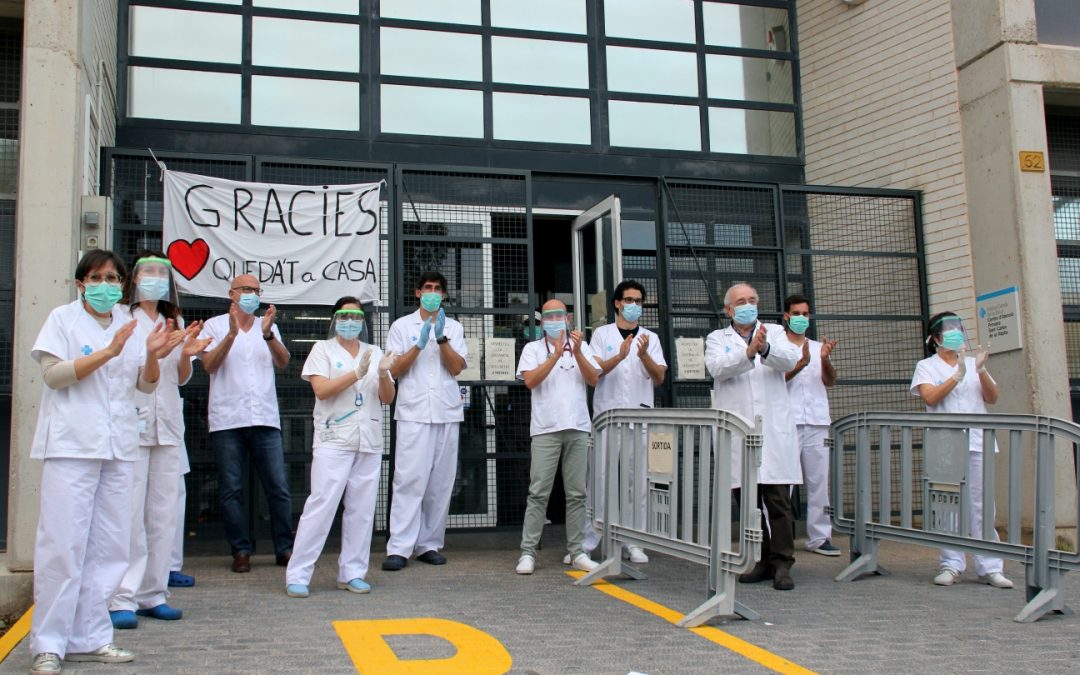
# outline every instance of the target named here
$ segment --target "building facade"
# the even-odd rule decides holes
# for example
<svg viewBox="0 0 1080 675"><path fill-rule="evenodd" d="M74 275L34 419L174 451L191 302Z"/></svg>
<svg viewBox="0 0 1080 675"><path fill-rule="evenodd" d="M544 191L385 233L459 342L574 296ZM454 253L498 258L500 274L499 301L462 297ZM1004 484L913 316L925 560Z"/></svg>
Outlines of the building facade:
<svg viewBox="0 0 1080 675"><path fill-rule="evenodd" d="M12 342L8 559L12 569L31 566L39 468L27 456L42 383L28 350L48 311L74 297L72 274L79 250L109 246L125 257L161 243L162 189L151 153L171 168L235 179L312 185L383 181L381 303L372 310L369 336L380 343L392 319L413 310L412 280L422 269L437 268L450 279L449 306L476 342L479 371L460 382L467 406L451 520L457 527L490 527L520 523L528 474L528 393L513 380L487 377L482 349L487 338L514 338L519 352L545 298L563 297L587 326L609 320L611 291L618 277L641 279L649 291L643 322L659 331L672 366L657 403L678 406L709 406L709 381L681 377L675 350L719 327L723 291L737 281L756 285L765 319L778 320L784 295L801 291L814 299L817 334L841 339L841 375L832 400L836 416L862 409L916 410L906 390L930 312L950 308L972 318L976 293L1012 283L1022 288L1022 308L1043 320L1025 323L1025 350L996 356L995 369L1031 385L1014 388L999 408L1067 416L1069 384L1061 369L1044 378L1052 353L1066 351L1061 280L1025 247L1069 259L1079 194L1050 152L1051 171L1023 184L1010 163L1000 164L1002 186L990 189L982 172L1006 159L984 155L975 120L988 45L1067 56L1079 51L1022 41L1005 29L1036 11L1031 0L1000 0L991 20L980 2L933 0L740 0L457 0L99 0L0 4L23 19L10 25L21 42L21 90L11 103L19 113L17 185L6 202L0 185L0 236L11 221L17 245L0 253L0 313L10 292ZM306 491L312 394L298 373L311 342L325 334L326 307L289 306L278 321L294 359L277 384L297 515ZM206 379L200 370L184 392L190 459L188 521L197 536L216 537L216 486L205 426ZM984 227L972 195L985 188L997 197L1024 194L1024 215L1042 210L1043 221L1016 219ZM1047 151L1047 108L1029 105L1014 113L1018 148ZM185 316L201 319L225 311L224 299L185 297ZM1028 94L1080 86L1080 76L1034 84L1028 72L1015 88ZM1066 220L1052 237L1052 193ZM1021 242L1003 254L997 228ZM3 259L11 252L13 287L5 287ZM995 76L1013 94L1008 67ZM385 493L375 523L385 523Z"/></svg>

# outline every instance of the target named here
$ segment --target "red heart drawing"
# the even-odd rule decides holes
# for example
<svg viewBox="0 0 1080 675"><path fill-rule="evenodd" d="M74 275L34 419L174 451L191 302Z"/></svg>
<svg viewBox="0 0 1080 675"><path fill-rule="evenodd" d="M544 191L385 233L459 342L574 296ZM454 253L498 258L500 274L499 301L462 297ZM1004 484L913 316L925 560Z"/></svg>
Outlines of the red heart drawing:
<svg viewBox="0 0 1080 675"><path fill-rule="evenodd" d="M205 239L199 238L191 242L184 240L175 240L168 246L167 256L173 264L174 269L187 279L190 280L200 273L205 266L209 258L209 247Z"/></svg>

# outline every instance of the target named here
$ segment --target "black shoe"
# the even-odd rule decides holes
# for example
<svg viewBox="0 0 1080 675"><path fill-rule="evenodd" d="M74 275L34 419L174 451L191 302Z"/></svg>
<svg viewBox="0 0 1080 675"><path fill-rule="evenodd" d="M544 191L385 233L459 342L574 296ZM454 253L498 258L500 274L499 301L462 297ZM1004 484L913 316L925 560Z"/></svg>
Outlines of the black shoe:
<svg viewBox="0 0 1080 675"><path fill-rule="evenodd" d="M277 554L275 560L277 566L287 567L291 559L292 551L282 554Z"/></svg>
<svg viewBox="0 0 1080 675"><path fill-rule="evenodd" d="M793 590L795 586L788 569L776 569L774 574L773 585L774 589L782 591Z"/></svg>
<svg viewBox="0 0 1080 675"><path fill-rule="evenodd" d="M429 550L417 556L416 560L432 565L444 565L447 561L446 557L433 550Z"/></svg>
<svg viewBox="0 0 1080 675"><path fill-rule="evenodd" d="M759 561L750 571L742 574L738 577L738 582L746 584L755 583L773 579L774 577L774 570L771 565Z"/></svg>
<svg viewBox="0 0 1080 675"><path fill-rule="evenodd" d="M233 556L233 561L231 567L232 572L237 573L245 573L250 572L251 568L250 556L248 554L238 553Z"/></svg>
<svg viewBox="0 0 1080 675"><path fill-rule="evenodd" d="M404 568L408 564L408 560L405 557L397 555L390 555L382 562L382 569L386 571L398 571Z"/></svg>

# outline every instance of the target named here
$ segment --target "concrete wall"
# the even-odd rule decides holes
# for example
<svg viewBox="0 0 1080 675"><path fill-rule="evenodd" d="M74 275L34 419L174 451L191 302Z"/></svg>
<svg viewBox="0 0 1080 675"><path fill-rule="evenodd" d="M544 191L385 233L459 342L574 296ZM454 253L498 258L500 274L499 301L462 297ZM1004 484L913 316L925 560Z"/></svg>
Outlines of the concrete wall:
<svg viewBox="0 0 1080 675"><path fill-rule="evenodd" d="M19 183L17 198L17 247L13 400L8 537L8 567L14 570L32 569L41 463L28 457L35 426L42 385L39 368L28 355L38 331L51 309L75 298L73 275L79 252L78 229L80 196L86 193L88 156L98 154L97 147L87 147L85 128L88 95L93 102L102 61L115 83L116 0L28 0L25 4L20 146ZM115 116L111 102L101 117L101 143L111 144L115 131Z"/></svg>

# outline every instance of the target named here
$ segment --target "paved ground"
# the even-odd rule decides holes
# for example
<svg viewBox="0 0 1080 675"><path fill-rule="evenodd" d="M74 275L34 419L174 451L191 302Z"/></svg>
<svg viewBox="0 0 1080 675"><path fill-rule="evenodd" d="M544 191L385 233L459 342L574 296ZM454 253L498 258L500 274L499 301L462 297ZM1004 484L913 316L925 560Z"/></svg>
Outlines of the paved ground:
<svg viewBox="0 0 1080 675"><path fill-rule="evenodd" d="M196 588L176 590L172 602L186 612L182 622L143 620L138 630L118 632L116 642L136 651L137 661L124 667L65 663L64 672L159 673L346 673L358 671L331 622L432 617L464 623L488 633L504 645L512 660L511 673L681 674L731 672L769 672L766 668L723 646L596 589L573 587L561 561L561 531L554 527L533 577L515 576L517 534L452 535L447 542L448 566L432 567L414 562L400 573L381 572L381 550L375 553L371 595L355 595L334 589L335 555L324 554L307 600L285 597L283 568L274 567L272 556L257 556L252 574L231 574L226 556L189 557L186 570L199 578ZM834 673L1080 672L1080 617L1051 617L1034 624L1016 624L1011 619L1024 603L1023 590L1003 591L975 583L970 574L955 588L936 588L929 581L936 568L935 550L884 544L879 559L893 574L840 585L831 580L847 560L799 552L794 574L797 589L782 594L765 585L739 586L739 600L762 614L762 622L735 620L712 623L719 629L812 671ZM615 585L681 613L704 600L704 568L657 555L645 568L650 578L642 581L614 580ZM386 640L400 659L445 659L456 653L449 642L430 636L397 635ZM30 659L24 642L0 666L0 673L25 673ZM376 651L356 648L362 672L375 672ZM1080 608L1080 579L1069 580L1066 602ZM1022 568L1009 562L1005 572L1022 587ZM447 672L428 662L413 672Z"/></svg>

